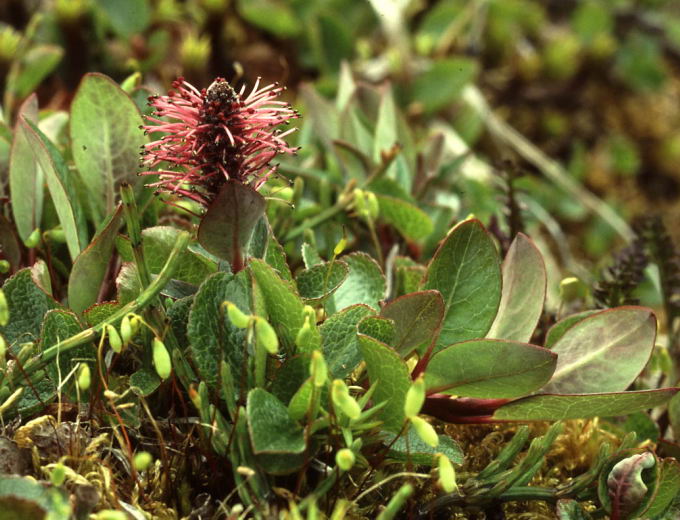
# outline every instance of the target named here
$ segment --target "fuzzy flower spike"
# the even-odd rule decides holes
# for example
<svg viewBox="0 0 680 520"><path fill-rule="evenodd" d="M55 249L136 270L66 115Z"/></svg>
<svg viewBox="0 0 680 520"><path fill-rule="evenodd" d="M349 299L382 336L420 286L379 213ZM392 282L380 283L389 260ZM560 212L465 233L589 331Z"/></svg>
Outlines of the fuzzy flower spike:
<svg viewBox="0 0 680 520"><path fill-rule="evenodd" d="M172 85L173 89L165 96L151 96L148 104L155 108L155 114L146 118L149 124L143 127L146 132L165 132L163 137L143 147L143 165L150 170L161 164L164 169L140 172L140 175L159 175L160 179L147 186L189 198L207 207L217 195L227 180L232 179L258 189L278 167L269 163L279 153L296 153L298 148L290 147L284 140L295 128L283 132L275 127L298 117L298 113L287 103L276 99L284 88L275 83L261 88L259 77L249 95L245 96L245 86L237 93L225 79L219 77L206 89L199 90L180 77Z"/></svg>

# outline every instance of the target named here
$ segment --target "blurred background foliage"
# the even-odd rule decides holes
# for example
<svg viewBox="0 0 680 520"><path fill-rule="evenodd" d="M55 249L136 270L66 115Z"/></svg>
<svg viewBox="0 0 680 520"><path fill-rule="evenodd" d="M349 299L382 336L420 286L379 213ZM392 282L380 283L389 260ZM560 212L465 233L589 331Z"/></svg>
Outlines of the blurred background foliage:
<svg viewBox="0 0 680 520"><path fill-rule="evenodd" d="M417 205L434 231L423 241L414 240L423 228L409 230L390 221L405 238L420 244L409 253L427 259L451 224L473 212L504 236L520 227L546 237L543 246L566 271L592 282L610 253L632 239L630 223L635 217L662 214L673 240L680 238L680 228L671 224L680 218L680 84L677 71L680 61L680 3L669 0L184 0L5 0L0 3L0 70L6 126L0 133L0 167L7 168L11 123L22 100L37 87L40 106L55 115L51 137L67 141L59 111L67 108L84 73L98 70L122 82L143 111L148 94L163 91L178 74L197 85L206 86L217 76L250 83L258 76L288 85L290 98L303 110L300 159L282 164L282 173L291 179L300 174L307 183L298 198L294 222L286 222L287 207L275 207L278 230L293 238L301 218L313 217L338 200L347 181L365 179L355 172L364 167L368 181L382 163L390 172L371 191ZM330 248L342 233L342 218L326 226L318 249ZM270 186L271 195L286 194L286 182Z"/></svg>

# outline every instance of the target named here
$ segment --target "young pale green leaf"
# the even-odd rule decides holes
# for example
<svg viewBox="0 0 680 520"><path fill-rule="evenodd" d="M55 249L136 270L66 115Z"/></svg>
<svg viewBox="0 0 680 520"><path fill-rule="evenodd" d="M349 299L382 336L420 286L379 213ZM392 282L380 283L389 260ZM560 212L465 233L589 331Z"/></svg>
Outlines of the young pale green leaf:
<svg viewBox="0 0 680 520"><path fill-rule="evenodd" d="M250 314L250 297L247 282L241 277L235 277L228 273L219 272L209 277L200 287L191 307L187 328L187 336L196 366L204 381L210 385L216 385L218 381L220 362L224 358L232 369L232 374L235 380L240 380L243 360L246 332L234 326L222 310L223 301L230 301L246 314Z"/></svg>
<svg viewBox="0 0 680 520"><path fill-rule="evenodd" d="M161 271L181 230L168 226L156 226L142 230L142 243L144 250L144 258L150 273L157 274ZM200 285L206 278L218 270L215 262L188 249L182 252L178 265L172 278L194 285ZM129 238L120 235L116 241L116 247L123 261L130 262L134 260L131 244Z"/></svg>
<svg viewBox="0 0 680 520"><path fill-rule="evenodd" d="M435 290L412 293L402 296L388 303L381 311L381 316L391 319L395 325L396 338L394 344L395 350L403 357L408 356L413 349L424 343L428 343L437 338L444 316L444 304L441 294Z"/></svg>
<svg viewBox="0 0 680 520"><path fill-rule="evenodd" d="M358 345L357 330L358 323L367 316L374 314L373 310L365 305L353 305L329 317L319 328L323 342L323 350L330 372L334 378L344 379L354 370L361 360L361 356Z"/></svg>
<svg viewBox="0 0 680 520"><path fill-rule="evenodd" d="M440 247L429 265L423 289L435 289L441 293L445 306L445 316L437 345L438 349L450 344L483 337L488 331L497 313L501 295L501 269L497 251L491 238L478 220L468 220L459 224L453 229Z"/></svg>
<svg viewBox="0 0 680 520"><path fill-rule="evenodd" d="M502 268L502 292L498 312L486 337L524 342L528 342L531 338L542 312L547 288L547 275L544 262L540 251L526 235L519 233L513 241L504 260Z"/></svg>
<svg viewBox="0 0 680 520"><path fill-rule="evenodd" d="M0 327L0 331L15 354L18 350L18 346L14 344L37 340L40 336L43 318L48 311L58 306L56 302L34 283L30 269L26 268L19 271L5 282L2 288L8 303L9 311L9 322L6 326Z"/></svg>
<svg viewBox="0 0 680 520"><path fill-rule="evenodd" d="M602 311L594 310L588 310L582 312L570 315L553 325L547 332L545 342L545 348L550 348L563 336L566 331L578 322L588 317Z"/></svg>
<svg viewBox="0 0 680 520"><path fill-rule="evenodd" d="M387 402L385 406L380 412L379 417L384 422L383 429L389 431L397 432L401 430L405 419L404 410L406 395L411 384L408 367L394 350L380 341L365 335L358 335L359 348L365 362L371 384L378 382L373 399L375 403Z"/></svg>
<svg viewBox="0 0 680 520"><path fill-rule="evenodd" d="M594 417L608 417L628 414L636 411L649 409L664 404L679 391L675 388L665 388L663 389L613 393L587 394L578 395L540 394L516 400L501 407L494 413L493 419L497 420L520 421L531 421L535 420L554 421L570 419Z"/></svg>
<svg viewBox="0 0 680 520"><path fill-rule="evenodd" d="M9 165L9 184L12 197L12 211L19 236L22 241L26 241L34 230L40 227L42 219L44 192L44 174L37 161L33 146L26 133L21 126L24 117L35 122L38 116L38 103L36 94L32 94L22 105L17 115L17 121L12 142ZM9 226L5 229L10 230Z"/></svg>
<svg viewBox="0 0 680 520"><path fill-rule="evenodd" d="M472 340L452 345L441 350L434 355L427 366L425 377L429 393L443 392L461 396L481 398L514 398L523 396L539 389L549 380L555 369L557 356L549 350L529 344L510 341L485 339Z"/></svg>
<svg viewBox="0 0 680 520"><path fill-rule="evenodd" d="M384 299L386 282L383 273L376 261L364 253L357 252L342 257L342 261L349 265L349 276L326 303L326 311L332 315L337 311L356 304L364 304L378 310L380 300Z"/></svg>
<svg viewBox="0 0 680 520"><path fill-rule="evenodd" d="M104 216L114 210L117 191L123 181L137 186L141 181L135 174L138 170L140 146L148 141L139 127L144 124L140 113L133 101L112 79L100 73L88 73L83 77L71 105L70 132L74 161L89 194L90 208L97 224Z"/></svg>
<svg viewBox="0 0 680 520"><path fill-rule="evenodd" d="M631 384L647 364L654 346L656 334L656 318L650 309L639 307L621 307L598 313L579 322L567 330L564 334L553 346L551 350L558 355L557 366L550 382L542 389L542 393L598 393L623 391Z"/></svg>
<svg viewBox="0 0 680 520"><path fill-rule="evenodd" d="M207 251L216 256L233 263L238 255L243 255L246 246L249 242L254 228L264 213L266 203L264 198L259 193L249 186L233 180L229 180L224 185L207 210L201 221L198 231L198 241Z"/></svg>
<svg viewBox="0 0 680 520"><path fill-rule="evenodd" d="M270 322L277 331L282 344L290 351L294 351L295 341L298 333L304 322L304 305L290 284L282 279L273 268L261 260L254 259L250 262L249 267L257 283L259 289L263 295Z"/></svg>
<svg viewBox="0 0 680 520"><path fill-rule="evenodd" d="M122 221L122 205L119 205L116 209L106 225L99 231L92 241L79 255L76 259L69 277L68 292L69 307L77 313L81 313L96 302L100 288L106 274L115 243L115 238Z"/></svg>
<svg viewBox="0 0 680 520"><path fill-rule="evenodd" d="M602 503L614 518L640 518L639 514L644 507L644 503L650 487L655 487L658 473L656 456L650 452L644 452L634 454L619 461L609 468L609 472L603 472L600 476L599 496Z"/></svg>
<svg viewBox="0 0 680 520"><path fill-rule="evenodd" d="M304 451L306 446L303 429L291 419L285 406L275 396L259 387L248 392L247 405L248 427L252 443L254 454L296 454Z"/></svg>
<svg viewBox="0 0 680 520"><path fill-rule="evenodd" d="M84 214L80 205L75 183L77 178L69 170L62 156L49 139L29 120L24 118L18 123L17 131L24 134L33 149L38 164L44 173L46 182L58 217L64 231L70 256L74 260L88 243L88 233Z"/></svg>
<svg viewBox="0 0 680 520"><path fill-rule="evenodd" d="M376 195L379 205L379 213L381 218L396 228L406 239L416 241L421 241L431 234L434 228L432 221L428 215L416 206L408 202L390 196L380 195Z"/></svg>
<svg viewBox="0 0 680 520"><path fill-rule="evenodd" d="M345 281L349 273L349 268L347 264L342 261L337 260L334 262L330 262L316 265L308 269L303 270L297 275L296 280L300 296L308 303L312 304L324 301L336 291Z"/></svg>
<svg viewBox="0 0 680 520"><path fill-rule="evenodd" d="M376 316L367 316L360 321L357 327L358 333L371 337L391 347L394 343L396 335L395 328L395 324L392 319Z"/></svg>

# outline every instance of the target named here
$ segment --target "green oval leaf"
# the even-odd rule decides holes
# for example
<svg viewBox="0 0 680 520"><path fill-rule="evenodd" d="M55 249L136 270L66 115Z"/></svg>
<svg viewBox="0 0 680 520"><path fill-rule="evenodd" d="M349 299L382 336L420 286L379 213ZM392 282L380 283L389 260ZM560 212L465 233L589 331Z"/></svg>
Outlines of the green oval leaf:
<svg viewBox="0 0 680 520"><path fill-rule="evenodd" d="M404 295L388 303L381 311L380 315L394 321L396 334L395 344L394 348L402 357L406 357L415 348L424 343L436 340L444 317L444 304L441 294L435 290L430 290Z"/></svg>
<svg viewBox="0 0 680 520"><path fill-rule="evenodd" d="M428 215L416 206L408 202L389 196L377 194L376 197L379 203L380 213L380 218L393 226L407 239L415 241L421 241L431 234L434 228L432 221Z"/></svg>
<svg viewBox="0 0 680 520"><path fill-rule="evenodd" d="M252 235L253 230L259 219L263 216L266 204L265 200L259 193L249 186L230 179L222 188L220 192L210 205L200 224L198 232L198 240L202 247L212 254L230 262L234 263L237 255L242 255Z"/></svg>
<svg viewBox="0 0 680 520"><path fill-rule="evenodd" d="M223 301L231 301L243 312L250 314L250 298L248 288L244 280L234 277L231 273L219 272L208 278L200 287L194 298L189 315L187 330L187 336L195 363L204 381L214 386L218 381L220 363L223 358L231 368L235 380L240 380L244 356L245 330L236 328L226 316L222 308Z"/></svg>
<svg viewBox="0 0 680 520"><path fill-rule="evenodd" d="M247 404L248 426L254 454L264 454L283 453L292 454L304 452L306 446L303 430L296 422L291 419L284 404L273 395L261 388L255 388L248 393Z"/></svg>
<svg viewBox="0 0 680 520"><path fill-rule="evenodd" d="M542 387L550 378L555 368L557 356L547 349L524 343L500 340L473 340L452 345L441 350L432 357L425 372L425 379L429 393L443 392L461 396L481 398L513 398L526 395Z"/></svg>
<svg viewBox="0 0 680 520"><path fill-rule="evenodd" d="M517 400L500 407L494 414L492 418L496 420L522 421L529 420L556 421L561 420L594 417L608 417L628 414L636 411L650 409L665 403L669 400L679 391L675 387L662 389L631 392L572 395L562 394L541 394Z"/></svg>
<svg viewBox="0 0 680 520"><path fill-rule="evenodd" d="M252 259L249 265L251 271L264 298L266 308L269 315L269 320L276 330L282 343L288 348L289 352L295 352L295 341L297 334L304 322L303 303L289 282L283 280L273 268L263 261L258 259Z"/></svg>
<svg viewBox="0 0 680 520"><path fill-rule="evenodd" d="M437 345L438 349L450 344L483 337L488 331L497 313L501 295L501 274L499 258L493 241L478 220L467 220L455 226L437 251L428 268L423 288L438 290L442 295L445 306L445 315L440 336Z"/></svg>
<svg viewBox="0 0 680 520"><path fill-rule="evenodd" d="M334 378L344 379L354 370L361 360L361 356L358 345L357 330L358 323L367 316L374 314L372 309L364 305L355 305L342 310L326 319L318 329L322 337L323 353L330 372Z"/></svg>
<svg viewBox="0 0 680 520"><path fill-rule="evenodd" d="M377 383L377 387L373 397L375 403L387 402L380 412L379 416L384 423L382 428L388 431L399 432L403 425L405 419L404 410L405 397L411 383L408 367L395 351L387 345L373 338L363 335L358 335L359 348L365 361L371 384Z"/></svg>
<svg viewBox="0 0 680 520"><path fill-rule="evenodd" d="M498 312L486 337L524 342L530 340L542 313L547 287L547 275L544 262L540 251L526 235L519 233L513 241L504 260L502 268L502 292Z"/></svg>
<svg viewBox="0 0 680 520"><path fill-rule="evenodd" d="M21 125L23 118L37 121L38 109L37 96L33 93L22 105L18 113L10 152L9 171L9 185L12 198L12 211L19 236L24 242L33 231L41 225L44 195L44 174L37 161L32 144Z"/></svg>
<svg viewBox="0 0 680 520"><path fill-rule="evenodd" d="M379 309L379 302L384 297L386 284L384 276L377 262L365 253L356 252L342 257L341 260L349 266L349 274L346 280L335 292L326 304L326 310L330 314L356 304L363 304L368 305L377 310Z"/></svg>
<svg viewBox="0 0 680 520"><path fill-rule="evenodd" d="M16 343L35 341L39 338L44 315L50 310L59 305L33 281L30 268L26 268L19 271L5 282L2 288L8 303L10 320L6 327L0 327L0 332L11 347Z"/></svg>
<svg viewBox="0 0 680 520"><path fill-rule="evenodd" d="M545 393L594 393L623 391L631 384L647 364L654 346L656 334L656 318L650 309L639 307L620 307L595 314L580 321L567 330L551 349L558 355L557 367L551 381L541 390Z"/></svg>
<svg viewBox="0 0 680 520"><path fill-rule="evenodd" d="M110 77L97 73L89 73L84 76L75 95L71 106L70 129L73 157L79 173L90 196L90 208L96 223L100 222L104 216L113 211L118 188L123 181L138 186L142 180L134 175L138 170L140 147L148 140L140 128L144 123L138 108L129 96Z"/></svg>
<svg viewBox="0 0 680 520"><path fill-rule="evenodd" d="M314 304L323 301L331 295L344 283L348 276L349 272L349 267L342 261L334 261L336 262L319 264L299 272L296 278L298 289L301 297L305 299L307 303Z"/></svg>

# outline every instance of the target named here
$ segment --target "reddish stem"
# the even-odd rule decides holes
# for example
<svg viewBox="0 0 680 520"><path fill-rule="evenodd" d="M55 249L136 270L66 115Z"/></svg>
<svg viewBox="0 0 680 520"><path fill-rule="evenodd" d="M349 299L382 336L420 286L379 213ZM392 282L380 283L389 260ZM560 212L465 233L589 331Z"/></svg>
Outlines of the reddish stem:
<svg viewBox="0 0 680 520"><path fill-rule="evenodd" d="M456 398L443 394L433 394L428 396L422 409L422 413L435 417L446 422L458 424L477 424L503 422L493 419L493 413L501 406L510 401L509 399L487 399L465 398Z"/></svg>

